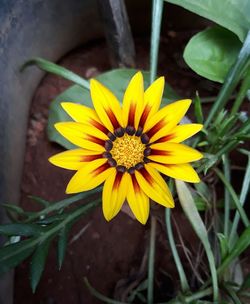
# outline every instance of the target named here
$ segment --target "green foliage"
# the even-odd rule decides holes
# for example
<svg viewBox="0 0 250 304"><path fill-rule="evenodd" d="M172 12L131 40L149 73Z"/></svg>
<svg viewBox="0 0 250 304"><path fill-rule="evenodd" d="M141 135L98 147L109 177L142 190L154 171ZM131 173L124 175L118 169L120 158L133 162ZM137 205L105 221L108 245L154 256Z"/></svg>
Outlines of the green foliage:
<svg viewBox="0 0 250 304"><path fill-rule="evenodd" d="M237 35L242 42L245 38L250 27L250 17L249 13L250 9L250 4L249 0L241 0L240 2L237 0L205 0L166 0L166 1L180 6L194 13L212 21L231 31Z"/></svg>
<svg viewBox="0 0 250 304"><path fill-rule="evenodd" d="M232 66L236 59L242 44L235 35L231 32L221 27L216 26L205 30L193 36L186 46L184 52L184 58L189 67L193 70L198 74L206 78L211 80L216 81L223 83L227 74ZM230 52L227 51L230 49Z"/></svg>

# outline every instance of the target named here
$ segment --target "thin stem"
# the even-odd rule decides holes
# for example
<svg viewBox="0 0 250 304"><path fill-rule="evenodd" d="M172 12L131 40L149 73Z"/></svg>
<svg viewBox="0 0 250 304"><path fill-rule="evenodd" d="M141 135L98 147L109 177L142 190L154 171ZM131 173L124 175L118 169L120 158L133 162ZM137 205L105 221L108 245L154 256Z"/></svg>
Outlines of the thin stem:
<svg viewBox="0 0 250 304"><path fill-rule="evenodd" d="M248 72L246 76L243 80L238 94L236 99L234 103L231 111L231 115L233 115L237 113L250 87L250 72Z"/></svg>
<svg viewBox="0 0 250 304"><path fill-rule="evenodd" d="M167 231L168 238L170 246L173 256L176 266L180 278L181 288L183 292L185 292L189 290L189 287L187 279L185 274L184 269L179 256L175 243L172 229L171 218L171 209L167 208L165 210L165 219Z"/></svg>
<svg viewBox="0 0 250 304"><path fill-rule="evenodd" d="M246 228L249 226L249 221L247 216L241 204L239 199L238 199L237 195L234 190L232 186L227 180L223 174L219 169L215 168L214 169L214 170L218 176L224 184L228 190L232 198L243 222Z"/></svg>
<svg viewBox="0 0 250 304"><path fill-rule="evenodd" d="M226 104L228 102L229 98L239 81L241 79L249 65L250 51L250 31L249 31L247 36L241 49L235 64L233 66L229 72L225 81L215 102L210 111L207 119L204 125L206 127L209 125L213 118L217 116L219 112Z"/></svg>
<svg viewBox="0 0 250 304"><path fill-rule="evenodd" d="M248 161L245 174L243 181L242 187L240 195L240 199L239 199L242 206L244 205L249 189L250 183L250 156L248 156ZM234 240L238 225L240 217L239 211L238 213L237 211L234 217L232 227L229 238L229 246L231 247L233 244L233 240Z"/></svg>
<svg viewBox="0 0 250 304"><path fill-rule="evenodd" d="M152 83L156 77L157 73L158 55L159 50L160 32L162 19L163 7L163 0L153 0L152 19L151 39L150 58L150 82Z"/></svg>
<svg viewBox="0 0 250 304"><path fill-rule="evenodd" d="M185 297L185 301L188 303L189 303L196 300L200 299L206 296L211 295L213 291L212 287L209 287L209 288L202 290L192 294L191 296Z"/></svg>
<svg viewBox="0 0 250 304"><path fill-rule="evenodd" d="M224 207L224 234L227 238L228 237L229 231L229 225L230 207L230 195L228 190L225 186L224 194L225 198ZM224 154L222 158L223 162L223 166L225 178L230 182L231 177L230 170L230 163L227 155Z"/></svg>
<svg viewBox="0 0 250 304"><path fill-rule="evenodd" d="M155 253L155 249L156 229L156 218L153 216L151 216L151 221L150 240L149 251L148 270L148 279L147 298L147 304L153 304L154 294L154 271Z"/></svg>

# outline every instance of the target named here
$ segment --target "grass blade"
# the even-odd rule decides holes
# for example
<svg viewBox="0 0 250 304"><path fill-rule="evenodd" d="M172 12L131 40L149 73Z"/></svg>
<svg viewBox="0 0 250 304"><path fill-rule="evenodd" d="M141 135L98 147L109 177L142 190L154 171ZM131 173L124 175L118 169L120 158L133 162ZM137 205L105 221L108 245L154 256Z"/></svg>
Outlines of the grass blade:
<svg viewBox="0 0 250 304"><path fill-rule="evenodd" d="M213 299L215 303L218 299L218 282L215 263L213 253L209 242L208 235L206 228L198 212L192 196L186 184L183 181L177 180L175 182L179 199L183 209L186 215L196 234L202 243L206 252L209 264L212 279L213 291Z"/></svg>
<svg viewBox="0 0 250 304"><path fill-rule="evenodd" d="M224 195L225 199L224 204L224 234L226 238L228 238L229 232L229 228L230 210L230 195L227 188L225 186ZM225 177L230 183L231 176L230 171L230 163L227 155L223 155L222 159L223 161L223 166Z"/></svg>

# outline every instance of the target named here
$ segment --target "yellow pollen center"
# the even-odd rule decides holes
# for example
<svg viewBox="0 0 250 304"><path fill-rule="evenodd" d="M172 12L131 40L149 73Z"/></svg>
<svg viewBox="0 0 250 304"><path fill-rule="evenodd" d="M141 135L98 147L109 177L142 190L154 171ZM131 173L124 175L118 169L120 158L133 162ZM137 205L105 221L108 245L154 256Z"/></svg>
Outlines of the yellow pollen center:
<svg viewBox="0 0 250 304"><path fill-rule="evenodd" d="M117 162L117 165L125 166L128 169L143 161L144 155L143 153L145 149L145 145L141 142L140 137L135 136L131 136L125 133L123 137L119 138L119 137L114 140L112 150L110 151L114 160Z"/></svg>

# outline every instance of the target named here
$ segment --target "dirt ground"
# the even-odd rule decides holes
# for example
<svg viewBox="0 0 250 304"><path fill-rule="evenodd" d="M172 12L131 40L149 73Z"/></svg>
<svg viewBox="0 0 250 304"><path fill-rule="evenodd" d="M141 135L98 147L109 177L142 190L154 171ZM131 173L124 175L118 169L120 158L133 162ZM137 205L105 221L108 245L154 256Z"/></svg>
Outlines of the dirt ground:
<svg viewBox="0 0 250 304"><path fill-rule="evenodd" d="M101 302L92 296L84 284L84 277L87 277L92 286L105 295L117 299L124 300L129 290L147 277L147 258L149 238L149 223L143 226L122 212L108 224L103 217L100 207L80 220L74 227L70 237L65 260L61 270L58 270L56 252L56 244L52 245L43 275L35 294L33 294L29 285L29 261L25 262L16 269L14 303L19 304L39 303L50 304L60 304L79 303L93 304ZM46 160L52 155L63 150L60 146L49 142L46 133L46 126L48 115L48 107L51 101L72 83L53 75L46 75L37 89L32 104L28 129L26 154L23 174L21 206L26 209L33 210L38 206L27 197L34 194L50 201L54 201L67 197L64 193L66 185L73 173L53 166ZM165 76L167 80L182 97L192 97L198 87L202 92L204 96L216 95L218 85L202 79L186 67L181 56L183 47L193 32L169 32L166 36L162 37L159 61L159 74ZM173 260L168 247L163 216L164 216L164 209L160 207L153 207L158 219L156 253L156 296L155 301L165 301L175 294L178 279ZM95 41L66 55L59 63L82 76L89 78L111 68L107 60L108 56L105 41ZM137 64L137 69L148 69L149 40L142 37L136 40ZM177 222L184 226L186 231L184 237L195 253L195 239L191 229L178 207L174 211L174 215Z"/></svg>

